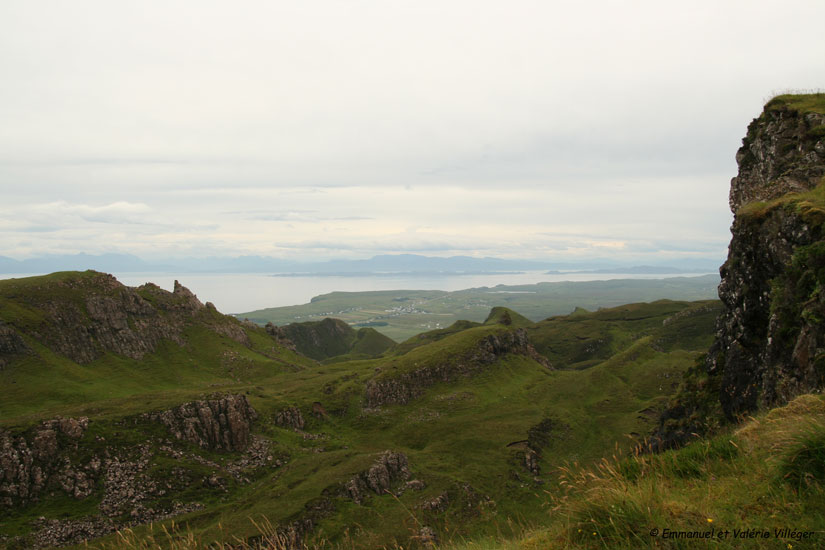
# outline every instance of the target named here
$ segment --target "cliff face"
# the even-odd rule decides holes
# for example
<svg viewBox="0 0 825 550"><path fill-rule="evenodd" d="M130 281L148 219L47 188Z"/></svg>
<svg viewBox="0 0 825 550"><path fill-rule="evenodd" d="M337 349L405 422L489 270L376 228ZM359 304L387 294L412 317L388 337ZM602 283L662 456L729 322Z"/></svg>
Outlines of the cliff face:
<svg viewBox="0 0 825 550"><path fill-rule="evenodd" d="M727 260L720 270L722 280L718 292L724 308L717 321L716 336L704 363L689 374L684 388L663 416L657 436L669 447L712 427L715 408L730 422L759 408L777 406L804 392L818 391L825 383L825 230L825 93L811 96L780 96L767 104L763 113L749 125L747 134L736 156L740 171L731 181L730 206L735 215Z"/></svg>
<svg viewBox="0 0 825 550"><path fill-rule="evenodd" d="M737 153L738 175L732 179L729 200L730 208L735 215L744 204L756 201L762 201L779 198L791 192L807 191L816 186L825 174L825 143L821 129L825 126L825 115L817 112L802 112L779 99L768 104L762 115L751 122L742 146Z"/></svg>
<svg viewBox="0 0 825 550"><path fill-rule="evenodd" d="M108 446L100 453L83 452L84 438L90 422L86 416L78 419L57 417L15 435L0 428L0 505L9 506L37 502L44 492L58 490L75 499L84 499L93 493L98 487L101 476L115 478L118 469L144 470L133 463L128 463L116 456L128 448L115 445ZM243 395L231 394L208 400L192 401L166 411L144 414L136 420L160 422L176 438L213 451L241 452L248 449L252 441L251 428L258 415ZM104 483L104 503L122 498L123 489ZM119 514L125 505L116 507ZM145 467L148 460L143 460Z"/></svg>
<svg viewBox="0 0 825 550"><path fill-rule="evenodd" d="M730 204L735 216L728 258L721 269L722 281L718 292L725 307L718 321L716 339L708 355L706 367L710 374L721 376L720 401L724 413L730 419L758 408L778 405L801 393L815 390L823 385L822 357L825 332L822 325L823 297L819 291L823 281L822 264L823 226L817 187L825 174L825 115L814 112L802 112L780 101L768 104L761 116L752 122L737 156L740 171L731 183Z"/></svg>

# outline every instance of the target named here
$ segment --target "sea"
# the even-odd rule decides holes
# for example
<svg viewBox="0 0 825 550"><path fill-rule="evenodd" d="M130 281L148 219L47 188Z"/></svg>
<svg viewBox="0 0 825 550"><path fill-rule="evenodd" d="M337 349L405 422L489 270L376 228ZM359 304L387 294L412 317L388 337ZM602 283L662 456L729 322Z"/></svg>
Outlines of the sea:
<svg viewBox="0 0 825 550"><path fill-rule="evenodd" d="M593 273L572 272L568 273L547 273L543 271L525 271L521 272L468 274L400 274L386 273L351 276L317 275L282 275L259 273L140 273L131 272L112 273L120 282L128 286L139 286L149 281L171 292L175 279L196 294L201 301L213 303L219 311L229 314L243 313L265 308L306 304L315 296L337 291L356 292L382 290L437 290L452 291L470 288L531 284L542 282L605 280L616 279L659 279L671 277L687 277L704 275L708 273L684 273L671 275L653 274ZM0 279L21 278L38 274L0 274Z"/></svg>

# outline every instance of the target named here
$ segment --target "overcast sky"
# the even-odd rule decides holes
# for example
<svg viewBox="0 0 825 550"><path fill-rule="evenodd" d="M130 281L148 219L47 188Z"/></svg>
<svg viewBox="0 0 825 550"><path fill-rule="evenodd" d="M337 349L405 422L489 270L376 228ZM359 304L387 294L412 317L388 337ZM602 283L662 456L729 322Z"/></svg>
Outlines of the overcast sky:
<svg viewBox="0 0 825 550"><path fill-rule="evenodd" d="M824 1L490 1L486 0L172 1L2 0L0 14L0 255L21 259L52 253L131 253L145 258L253 254L290 258L368 257L380 253L457 254L527 258L724 258L729 238L728 188L736 169L734 155L749 122L774 91L825 87Z"/></svg>

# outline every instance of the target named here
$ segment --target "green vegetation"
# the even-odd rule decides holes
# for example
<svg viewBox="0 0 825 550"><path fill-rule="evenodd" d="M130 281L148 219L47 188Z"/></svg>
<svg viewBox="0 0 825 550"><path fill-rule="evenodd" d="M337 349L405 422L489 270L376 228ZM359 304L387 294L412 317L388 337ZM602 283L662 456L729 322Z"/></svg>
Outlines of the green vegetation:
<svg viewBox="0 0 825 550"><path fill-rule="evenodd" d="M258 310L236 315L261 324L271 322L279 326L296 322L317 321L329 316L340 319L356 327L370 326L399 342L405 341L415 335L423 332L447 328L457 321L466 320L480 323L486 320L492 308L502 306L518 312L529 320L538 321L557 315L565 315L580 307L591 310L613 307L632 302L647 302L662 299L691 300L715 299L719 278L715 274L701 277L679 277L651 280L622 280L542 283L526 285L483 287L452 292L407 290L364 292L336 292L315 297L309 304Z"/></svg>
<svg viewBox="0 0 825 550"><path fill-rule="evenodd" d="M779 95L771 99L765 106L766 111L784 108L792 109L803 113L812 112L821 114L825 114L825 93L815 93L811 94L787 94Z"/></svg>
<svg viewBox="0 0 825 550"><path fill-rule="evenodd" d="M76 446L68 445L61 458L80 465L112 453L122 461L146 459L144 485L167 488L141 502L148 509L167 510L186 503L198 503L198 509L93 541L91 548L207 548L217 540L244 548L258 540L279 549L280 526L312 519L305 541L309 548L428 548L431 532L446 549L560 548L689 548L688 542L649 536L652 528L691 531L740 528L819 530L825 525L822 508L825 402L821 397L805 396L738 429L660 455L637 452L685 373L702 358L711 338L720 302L662 300L557 316L536 323L507 307L492 308L483 323L464 321L418 335L374 357L351 358L357 353L381 353L369 340L377 334L328 320L326 326L355 336L351 346L322 364L283 348L264 330L204 309L193 311L178 342L166 341L138 361L109 352L88 363L76 363L31 336L53 320L51 312L70 302L80 308L96 300L79 299L85 276L15 281L13 291L0 287L0 318L22 335L31 351L13 356L0 373L8 398L2 402L2 427L15 437L31 434L42 418L89 415L89 426ZM171 438L167 427L143 414L168 409L189 400L229 393L245 395L258 414L253 433L268 445L267 465L249 465L242 453L211 450ZM74 499L55 486L38 501L0 511L0 541L23 549L14 537L29 534L39 517L66 522L96 515L105 495L101 480L86 498ZM389 493L368 490L356 501L346 496L348 483L369 470L387 449L407 456L412 486L403 479L389 480ZM399 384L418 385L403 399L367 407L368 390L395 391ZM305 422L300 430L277 424L275 420L287 407L299 410ZM819 539L787 539L796 548L814 548ZM44 301L27 299L26 284L42 289ZM181 299L148 291L155 303ZM732 534L720 547L741 547ZM125 524L131 518L126 514L113 518Z"/></svg>
<svg viewBox="0 0 825 550"><path fill-rule="evenodd" d="M416 337L376 357L319 364L281 347L262 329L217 316L207 308L194 314L183 332L183 345L168 340L138 361L109 353L87 364L77 364L21 331L33 353L18 356L0 372L7 397L2 403L2 424L12 433L23 434L43 418L87 415L92 419L80 445L66 456L80 463L118 448L126 456L138 456L143 445L152 450L146 474L153 483L171 487L169 494L151 497L143 506L167 510L175 501L200 503L204 507L174 518L184 529L183 541L244 540L260 532L250 519L279 526L317 513L309 542L365 548L415 544L422 525L432 529L443 541L502 536L515 537L527 526L546 522L548 492L556 494L557 469L567 463L589 464L617 448L627 452L653 427L657 410L673 392L682 373L698 358L711 333L716 302L656 302L552 318L537 324L506 307L488 311L485 325L466 321ZM279 466L246 469L240 478L225 473L240 455L203 449L182 441L170 441L165 427L140 415L218 393L243 393L258 413L254 434L267 440ZM104 490L99 485L89 497L75 502L59 490L39 502L2 512L0 536L14 537L30 531L34 517L75 521L94 513ZM412 479L422 482L416 490L395 484L396 495L369 493L360 505L344 497L344 485L355 476L367 470L385 449L406 454ZM439 372L439 377L426 380L408 402L369 408L364 405L368 384L416 379L423 372ZM25 292L2 294L0 317L12 326L40 327L50 313L25 299ZM523 348L496 352L492 341L505 342L519 330L551 361L552 369L541 364ZM289 406L299 409L306 423L301 431L275 426L274 417ZM159 525L133 527L135 542L154 532L160 545L173 546L161 533L172 524L170 519ZM248 345L215 332L225 321L245 331ZM220 491L204 482L215 474L222 479ZM127 545L112 534L98 544ZM46 283L39 279L27 282L37 287ZM560 326L573 335L569 341Z"/></svg>
<svg viewBox="0 0 825 550"><path fill-rule="evenodd" d="M547 548L582 549L693 548L706 546L716 548L792 549L821 548L825 518L821 504L825 494L822 477L823 454L822 424L825 419L825 399L821 396L804 395L788 404L707 440L699 440L679 450L658 454L616 453L591 467L566 466L559 470L559 490L548 495L548 517L543 527L527 529L516 537L498 538L445 545L448 550L503 549L535 550ZM695 534L690 538L676 538L678 532Z"/></svg>
<svg viewBox="0 0 825 550"><path fill-rule="evenodd" d="M346 323L338 319L326 318L321 321L294 323L282 327L283 333L295 344L297 351L316 360L322 361L333 359L337 361L372 358L380 355L396 344L393 340L371 328L366 327L355 330Z"/></svg>
<svg viewBox="0 0 825 550"><path fill-rule="evenodd" d="M799 491L810 490L822 490L825 483L825 424L820 423L812 423L807 429L794 435L793 442L789 445L785 455L780 463L779 470L782 480L786 482Z"/></svg>
<svg viewBox="0 0 825 550"><path fill-rule="evenodd" d="M762 220L777 209L783 209L798 214L807 222L820 226L825 224L825 177L814 189L800 193L790 193L770 201L753 201L742 206L737 213L737 216L751 220Z"/></svg>

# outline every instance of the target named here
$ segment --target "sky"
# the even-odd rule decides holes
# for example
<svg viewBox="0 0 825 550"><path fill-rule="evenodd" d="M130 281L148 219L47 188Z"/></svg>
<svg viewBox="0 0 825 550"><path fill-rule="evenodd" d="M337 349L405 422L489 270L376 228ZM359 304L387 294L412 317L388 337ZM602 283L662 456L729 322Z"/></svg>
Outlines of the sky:
<svg viewBox="0 0 825 550"><path fill-rule="evenodd" d="M0 5L0 254L20 260L50 254L127 252L144 258L259 255L311 261L402 253L571 260L597 257L639 261L725 257L732 218L727 202L730 178L736 174L735 153L750 121L775 92L825 88L825 1L506 1L470 0L144 1L140 2L4 0Z"/></svg>

